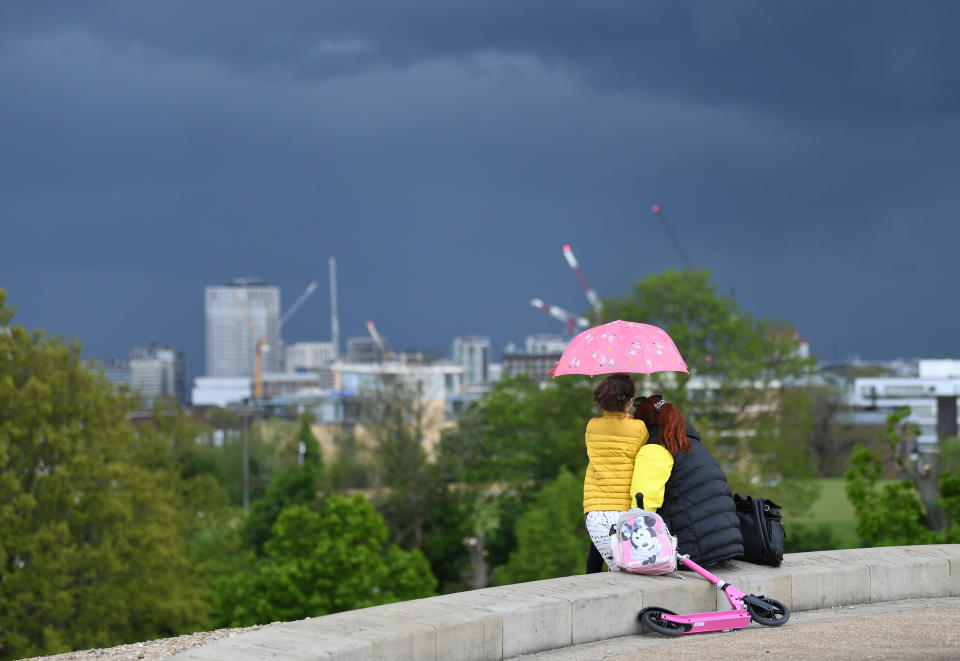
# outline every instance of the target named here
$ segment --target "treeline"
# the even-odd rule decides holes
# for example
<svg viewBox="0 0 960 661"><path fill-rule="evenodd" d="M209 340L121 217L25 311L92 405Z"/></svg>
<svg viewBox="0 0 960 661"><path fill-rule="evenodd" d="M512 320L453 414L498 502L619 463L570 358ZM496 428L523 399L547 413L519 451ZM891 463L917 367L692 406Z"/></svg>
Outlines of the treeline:
<svg viewBox="0 0 960 661"><path fill-rule="evenodd" d="M437 443L428 447L429 411L416 387L391 379L359 399L363 434L338 433L334 452L323 455L306 412L298 424L250 426L247 439L249 507L244 509L244 426L234 412L215 410L199 421L182 411L157 408L150 420L134 423L127 419L136 402L83 364L80 345L17 326L0 290L0 603L0 658L15 658L124 643L220 627L289 620L466 589L582 573L588 547L581 508L585 421L593 415L591 379L563 376L545 386L522 379L501 382L489 395L467 407ZM606 301L606 319L637 319L663 327L677 341L693 374L712 379L710 391L693 389L686 374L653 375L640 380L641 393L662 393L694 423L725 467L734 490L772 497L789 514L802 512L816 497L816 477L846 471L853 438L837 417L839 396L811 377L813 364L798 352L795 336L740 309L733 299L718 294L704 271L682 271L653 276L635 284L628 296ZM887 442L856 451L849 483L864 543L900 543L881 522L893 509L904 535L927 531L924 504L907 482L888 494L879 484ZM823 529L792 529L788 534L789 551L831 547ZM944 462L945 521L956 512L956 465ZM208 444L212 427L225 431L222 444ZM948 539L954 529L947 526L923 540Z"/></svg>

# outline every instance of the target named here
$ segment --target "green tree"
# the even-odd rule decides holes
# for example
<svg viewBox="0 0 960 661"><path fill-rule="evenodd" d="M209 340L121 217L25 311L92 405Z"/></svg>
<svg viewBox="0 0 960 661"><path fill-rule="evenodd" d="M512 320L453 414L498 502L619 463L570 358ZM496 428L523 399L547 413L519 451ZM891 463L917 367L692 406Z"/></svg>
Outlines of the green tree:
<svg viewBox="0 0 960 661"><path fill-rule="evenodd" d="M817 489L808 479L817 472L807 443L812 428L809 421L801 420L790 405L806 406L798 392L813 366L812 359L802 357L793 329L767 319L758 319L740 307L735 299L718 293L706 270L669 271L635 282L629 294L604 300L603 321L622 319L653 324L666 330L679 349L691 373L663 372L641 378L641 393L662 393L702 432L705 442L717 456L734 484L745 485L763 484L767 494L789 510L811 500ZM696 374L704 388L690 389L691 377ZM794 452L797 442L803 453Z"/></svg>
<svg viewBox="0 0 960 661"><path fill-rule="evenodd" d="M857 520L857 534L865 546L956 542L960 539L960 473L953 458L954 444L950 438L941 443L948 460L939 466L939 448L934 452L920 453L916 459L909 458L912 437L917 433L916 426L908 422L911 407L903 406L888 415L884 434L885 448L870 450L861 445L855 447L846 476L846 493L854 507ZM912 479L879 484L888 461L905 471ZM923 475L924 455L937 455L936 475ZM930 483L936 479L936 493L925 493L934 491ZM907 466L914 462L921 466Z"/></svg>
<svg viewBox="0 0 960 661"><path fill-rule="evenodd" d="M881 485L877 485L883 473L883 460L880 454L859 445L854 448L851 465L846 474L846 494L854 508L857 520L856 532L864 546L878 546L925 543L930 541L930 532L924 524L924 513L915 487L912 482L901 480Z"/></svg>
<svg viewBox="0 0 960 661"><path fill-rule="evenodd" d="M311 415L306 411L301 417L301 422L296 441L303 446L303 462L277 471L267 485L264 494L251 504L244 526L243 535L248 546L258 555L262 555L264 545L270 537L272 527L281 512L291 506L301 504L314 509L320 504L320 491L325 487L325 472L322 454L317 440L310 429Z"/></svg>
<svg viewBox="0 0 960 661"><path fill-rule="evenodd" d="M409 382L401 377L384 375L376 387L361 393L360 415L372 445L373 467L376 484L382 490L377 502L378 510L387 518L393 538L407 548L422 549L424 528L433 494L439 486L436 472L433 468L425 444L425 434L430 415L423 394L422 384Z"/></svg>
<svg viewBox="0 0 960 661"><path fill-rule="evenodd" d="M736 422L747 404L762 401L764 391L757 392L756 384L767 385L777 380L806 375L812 367L812 360L799 356L797 342L790 329L770 320L757 319L741 308L735 299L718 293L707 271L686 269L655 274L635 283L631 292L623 296L604 300L603 321L619 319L640 321L661 327L668 333L682 353L691 374L670 372L650 376L650 384L658 386L675 401L710 413L719 421ZM722 382L711 385L711 391L720 401L737 403L739 408L728 412L719 411L686 391L691 375L715 378Z"/></svg>
<svg viewBox="0 0 960 661"><path fill-rule="evenodd" d="M505 483L513 487L538 487L554 479L562 466L578 471L586 468L587 458L584 443L584 432L587 421L596 414L592 399L592 390L595 384L586 378L562 377L542 385L522 377L500 382L489 395L467 407L455 427L444 432L439 449L439 459L445 472L453 479L470 483Z"/></svg>
<svg viewBox="0 0 960 661"><path fill-rule="evenodd" d="M334 437L335 455L327 470L328 481L330 489L336 491L340 490L371 487L372 483L372 471L362 456L360 443L354 434L350 433Z"/></svg>
<svg viewBox="0 0 960 661"><path fill-rule="evenodd" d="M262 497L251 504L243 529L243 537L249 548L259 555L263 553L265 544L270 537L273 525L281 512L294 505L303 505L314 509L320 504L319 493L323 484L322 467L315 460L303 464L284 469L275 474Z"/></svg>
<svg viewBox="0 0 960 661"><path fill-rule="evenodd" d="M490 568L505 564L516 545L515 524L530 502L533 493L554 480L564 465L582 473L587 461L583 437L586 421L595 414L592 401L593 383L585 377L560 378L543 385L521 377L498 383L491 394L465 408L455 427L445 431L438 446L437 469L445 482L456 484L457 501L465 509L457 518L458 525L436 533L433 538L438 543L426 550L439 576L449 578L463 573L463 546L468 550L469 567L467 583L473 588L484 587L491 574ZM432 553L440 547L448 551L442 558ZM461 543L459 556L452 550Z"/></svg>
<svg viewBox="0 0 960 661"><path fill-rule="evenodd" d="M387 543L387 528L383 519L368 501L358 495L349 498L334 495L327 498L320 512L296 504L284 510L276 520L263 558L253 561L236 574L219 582L215 597L218 623L224 626L245 626L277 620L288 621L392 602L431 596L436 586L436 581L424 556L418 550L406 551Z"/></svg>
<svg viewBox="0 0 960 661"><path fill-rule="evenodd" d="M300 427L296 438L303 449L303 463L313 463L321 474L324 470L324 460L319 442L311 430L311 424L313 419L312 415L309 411L305 411L301 416Z"/></svg>
<svg viewBox="0 0 960 661"><path fill-rule="evenodd" d="M176 496L177 507L182 516L181 531L189 563L191 583L209 592L211 580L233 571L243 552L241 534L243 519L240 508L232 504L222 484L222 464L212 451L219 452L219 448L210 448L206 443L209 432L208 426L184 411L167 403L158 403L154 408L152 417L135 426L139 441L137 462L146 468L164 471L171 483L170 489Z"/></svg>
<svg viewBox="0 0 960 661"><path fill-rule="evenodd" d="M533 501L516 523L515 532L517 543L516 550L510 553L509 561L497 570L495 582L500 585L583 573L590 542L583 523L583 479L564 469L559 474L554 481L542 488L534 497Z"/></svg>
<svg viewBox="0 0 960 661"><path fill-rule="evenodd" d="M192 584L181 532L185 524L178 495L179 475L167 469L151 467L143 458L160 453L125 420L132 401L81 362L81 345L11 324L14 312L5 305L6 293L0 290L0 531L0 639L5 659L110 645L178 633L205 624L207 609L201 586Z"/></svg>

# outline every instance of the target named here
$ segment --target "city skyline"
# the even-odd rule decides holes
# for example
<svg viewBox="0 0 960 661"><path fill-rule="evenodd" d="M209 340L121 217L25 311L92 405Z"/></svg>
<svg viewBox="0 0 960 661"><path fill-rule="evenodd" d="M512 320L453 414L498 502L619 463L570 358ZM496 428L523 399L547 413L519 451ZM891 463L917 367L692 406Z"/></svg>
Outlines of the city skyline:
<svg viewBox="0 0 960 661"><path fill-rule="evenodd" d="M0 280L19 324L81 339L89 356L113 357L152 340L184 350L191 379L205 370L203 288L252 275L280 288L286 306L314 279L321 286L283 329L285 343L330 340L327 258L337 258L341 348L372 319L393 349L429 349L446 356L456 335L490 336L493 360L529 335L564 332L564 325L528 304L535 297L583 316L591 308L561 249L570 243L586 277L602 298L625 294L636 279L688 264L711 271L720 293L731 293L751 314L793 323L819 359L955 357L960 311L952 304L960 202L955 183L960 173L960 49L951 32L959 11L954 3L871 3L870 9L817 1L789 7L754 2L593 5L492 2L458 8L425 0L399 7L367 0L342 7L300 3L267 13L259 3L236 2L227 17L220 7L178 3L8 3L0 6L0 83L7 92L0 108L0 136L8 158L0 162Z"/></svg>

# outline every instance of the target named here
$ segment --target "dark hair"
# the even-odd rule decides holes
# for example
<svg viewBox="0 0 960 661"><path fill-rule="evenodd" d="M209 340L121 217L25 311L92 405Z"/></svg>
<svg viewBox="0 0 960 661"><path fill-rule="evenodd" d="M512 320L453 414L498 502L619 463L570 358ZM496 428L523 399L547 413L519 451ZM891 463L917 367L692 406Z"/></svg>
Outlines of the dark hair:
<svg viewBox="0 0 960 661"><path fill-rule="evenodd" d="M628 403L634 396L636 391L634 378L626 373L616 373L610 375L600 382L594 391L594 400L604 411L624 412Z"/></svg>
<svg viewBox="0 0 960 661"><path fill-rule="evenodd" d="M664 399L658 394L637 400L633 418L642 420L648 428L657 427L659 431L659 441L674 456L679 452L688 452L691 448L690 442L686 434L686 425L683 417L679 411L673 404L665 402L657 409L656 404Z"/></svg>

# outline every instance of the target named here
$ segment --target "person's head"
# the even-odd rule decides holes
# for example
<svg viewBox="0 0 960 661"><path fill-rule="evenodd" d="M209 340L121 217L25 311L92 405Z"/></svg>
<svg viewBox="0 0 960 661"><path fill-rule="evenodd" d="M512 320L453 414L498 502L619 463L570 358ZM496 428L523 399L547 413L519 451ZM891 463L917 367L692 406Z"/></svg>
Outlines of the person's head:
<svg viewBox="0 0 960 661"><path fill-rule="evenodd" d="M614 412L625 412L635 394L635 381L631 375L624 373L616 373L608 376L594 389L594 400L602 410Z"/></svg>
<svg viewBox="0 0 960 661"><path fill-rule="evenodd" d="M657 394L636 400L633 418L642 420L648 428L657 427L659 431L660 443L674 456L679 452L686 452L690 450L691 446L686 434L686 425L683 417L677 408L672 404L665 401L661 395Z"/></svg>

